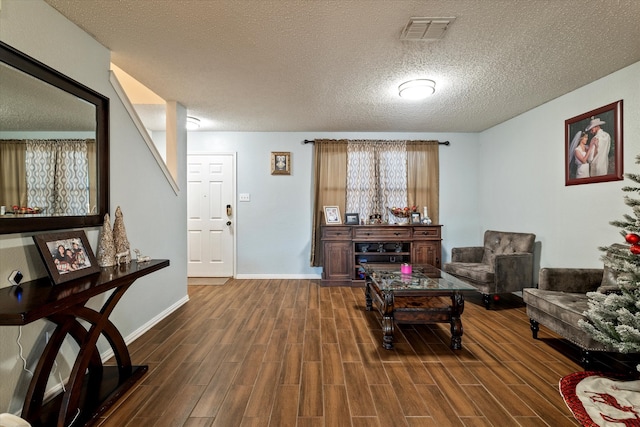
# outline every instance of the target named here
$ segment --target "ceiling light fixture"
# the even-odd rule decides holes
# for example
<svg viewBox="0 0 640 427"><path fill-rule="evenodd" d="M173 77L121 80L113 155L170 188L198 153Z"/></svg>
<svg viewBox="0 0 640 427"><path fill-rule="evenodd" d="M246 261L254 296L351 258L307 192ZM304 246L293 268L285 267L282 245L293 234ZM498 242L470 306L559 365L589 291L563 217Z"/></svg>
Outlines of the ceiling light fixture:
<svg viewBox="0 0 640 427"><path fill-rule="evenodd" d="M200 128L200 120L196 118L191 116L187 116L187 120L186 127L187 130L196 130Z"/></svg>
<svg viewBox="0 0 640 427"><path fill-rule="evenodd" d="M402 83L398 88L399 92L399 96L407 99L411 99L416 100L423 99L435 93L435 81L427 79L415 79Z"/></svg>

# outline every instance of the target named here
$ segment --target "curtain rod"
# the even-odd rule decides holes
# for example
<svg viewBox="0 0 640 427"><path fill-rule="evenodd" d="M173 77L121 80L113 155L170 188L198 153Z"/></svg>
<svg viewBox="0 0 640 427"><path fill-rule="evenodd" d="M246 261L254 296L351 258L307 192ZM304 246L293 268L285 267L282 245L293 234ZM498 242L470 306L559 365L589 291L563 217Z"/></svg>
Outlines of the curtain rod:
<svg viewBox="0 0 640 427"><path fill-rule="evenodd" d="M438 141L439 146L440 145L444 145L449 146L450 144L450 142L448 141ZM306 144L310 143L312 144L316 141L314 140L306 140L306 139L303 141L305 145Z"/></svg>

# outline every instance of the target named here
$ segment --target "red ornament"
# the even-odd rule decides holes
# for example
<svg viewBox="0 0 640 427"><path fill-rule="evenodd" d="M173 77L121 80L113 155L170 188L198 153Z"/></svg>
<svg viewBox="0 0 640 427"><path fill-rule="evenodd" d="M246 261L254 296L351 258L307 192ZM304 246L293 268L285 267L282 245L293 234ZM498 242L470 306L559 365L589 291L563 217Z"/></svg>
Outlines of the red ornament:
<svg viewBox="0 0 640 427"><path fill-rule="evenodd" d="M631 244L636 244L640 242L640 235L634 233L630 233L625 236L626 241Z"/></svg>
<svg viewBox="0 0 640 427"><path fill-rule="evenodd" d="M632 253L636 255L640 255L640 245L636 244L632 244L629 249L631 253Z"/></svg>

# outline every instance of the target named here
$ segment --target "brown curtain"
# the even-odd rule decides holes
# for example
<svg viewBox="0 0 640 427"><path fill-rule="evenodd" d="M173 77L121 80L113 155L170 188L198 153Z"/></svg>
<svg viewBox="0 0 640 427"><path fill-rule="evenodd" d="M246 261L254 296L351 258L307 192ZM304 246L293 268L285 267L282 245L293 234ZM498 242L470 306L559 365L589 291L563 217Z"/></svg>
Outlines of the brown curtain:
<svg viewBox="0 0 640 427"><path fill-rule="evenodd" d="M427 207L429 216L434 224L439 224L439 145L438 141L407 141L407 193L409 206L417 206L421 214L423 214L423 207Z"/></svg>
<svg viewBox="0 0 640 427"><path fill-rule="evenodd" d="M25 161L26 146L23 141L17 140L2 140L0 143L0 205L10 207L14 205L22 206L26 206L27 200L26 166Z"/></svg>
<svg viewBox="0 0 640 427"><path fill-rule="evenodd" d="M322 266L323 262L320 237L320 227L324 222L323 206L338 206L342 216L345 212L346 195L347 151L347 140L315 140L314 149L314 187L313 224L311 250L311 266Z"/></svg>

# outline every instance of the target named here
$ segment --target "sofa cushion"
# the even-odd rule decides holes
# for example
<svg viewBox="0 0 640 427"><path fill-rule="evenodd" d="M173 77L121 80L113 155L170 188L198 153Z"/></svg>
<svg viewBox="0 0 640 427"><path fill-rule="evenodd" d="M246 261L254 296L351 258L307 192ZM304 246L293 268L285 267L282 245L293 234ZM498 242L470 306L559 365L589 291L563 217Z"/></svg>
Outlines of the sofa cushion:
<svg viewBox="0 0 640 427"><path fill-rule="evenodd" d="M549 291L532 288L528 288L523 294L524 303L534 306L555 318L567 323L577 326L578 320L585 319L582 313L587 310L587 298L585 294L554 291Z"/></svg>
<svg viewBox="0 0 640 427"><path fill-rule="evenodd" d="M480 283L493 283L495 275L490 265L486 264L472 263L453 262L451 263L446 263L443 268L445 272L454 275L463 280L467 279L468 280Z"/></svg>
<svg viewBox="0 0 640 427"><path fill-rule="evenodd" d="M493 268L494 259L496 255L505 254L510 254L518 252L523 252L532 253L534 248L535 239L535 235L528 233L500 232L501 231L486 230L484 237L484 253L482 263L490 265Z"/></svg>
<svg viewBox="0 0 640 427"><path fill-rule="evenodd" d="M535 320L570 341L584 349L599 351L614 351L611 347L597 341L578 325L579 320L587 320L582 313L588 309L588 297L583 293L572 293L544 290L533 288L523 289L523 300L527 306L527 313L531 319Z"/></svg>

